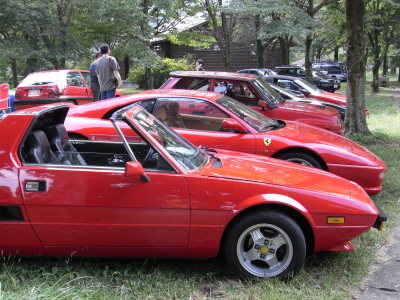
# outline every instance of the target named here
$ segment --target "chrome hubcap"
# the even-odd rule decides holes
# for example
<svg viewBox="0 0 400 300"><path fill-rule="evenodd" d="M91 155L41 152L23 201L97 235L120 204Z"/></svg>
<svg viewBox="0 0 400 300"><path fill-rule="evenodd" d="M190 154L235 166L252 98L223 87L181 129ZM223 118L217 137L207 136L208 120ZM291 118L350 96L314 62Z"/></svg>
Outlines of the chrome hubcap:
<svg viewBox="0 0 400 300"><path fill-rule="evenodd" d="M293 247L289 236L280 228L271 224L258 224L249 228L242 233L238 240L236 251L241 265L250 273L258 277L271 277L276 276L285 271L292 260L293 254Z"/></svg>
<svg viewBox="0 0 400 300"><path fill-rule="evenodd" d="M299 164L312 167L314 166L309 162L306 160L299 158L291 158L286 160L288 161Z"/></svg>

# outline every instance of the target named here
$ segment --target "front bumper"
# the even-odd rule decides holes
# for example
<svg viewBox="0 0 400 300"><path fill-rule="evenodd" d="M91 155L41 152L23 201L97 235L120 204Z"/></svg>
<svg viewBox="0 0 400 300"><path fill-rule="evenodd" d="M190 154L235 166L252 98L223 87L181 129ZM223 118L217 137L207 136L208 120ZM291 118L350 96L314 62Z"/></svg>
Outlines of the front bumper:
<svg viewBox="0 0 400 300"><path fill-rule="evenodd" d="M373 226L375 228L379 230L380 231L382 231L384 227L384 223L387 221L387 217L385 213L381 208L376 205L375 205L377 208L379 213L375 222Z"/></svg>

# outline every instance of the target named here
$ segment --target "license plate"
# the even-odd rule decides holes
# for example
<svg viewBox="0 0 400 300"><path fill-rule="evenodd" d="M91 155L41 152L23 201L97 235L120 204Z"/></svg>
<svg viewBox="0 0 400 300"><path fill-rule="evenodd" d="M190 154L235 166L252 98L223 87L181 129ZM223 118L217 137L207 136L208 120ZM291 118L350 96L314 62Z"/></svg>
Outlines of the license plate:
<svg viewBox="0 0 400 300"><path fill-rule="evenodd" d="M29 90L28 92L28 96L31 97L39 96L40 94L40 90Z"/></svg>
<svg viewBox="0 0 400 300"><path fill-rule="evenodd" d="M334 84L334 88L338 88L338 85L336 84Z"/></svg>

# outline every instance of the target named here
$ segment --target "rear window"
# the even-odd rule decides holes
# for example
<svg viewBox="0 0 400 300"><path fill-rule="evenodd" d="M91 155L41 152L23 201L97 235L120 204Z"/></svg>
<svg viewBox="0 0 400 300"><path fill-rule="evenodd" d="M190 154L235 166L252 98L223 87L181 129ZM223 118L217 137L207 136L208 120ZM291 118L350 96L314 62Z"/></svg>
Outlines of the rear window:
<svg viewBox="0 0 400 300"><path fill-rule="evenodd" d="M56 84L58 80L60 72L38 72L36 73L32 73L27 76L20 84L19 86L44 85L53 84Z"/></svg>

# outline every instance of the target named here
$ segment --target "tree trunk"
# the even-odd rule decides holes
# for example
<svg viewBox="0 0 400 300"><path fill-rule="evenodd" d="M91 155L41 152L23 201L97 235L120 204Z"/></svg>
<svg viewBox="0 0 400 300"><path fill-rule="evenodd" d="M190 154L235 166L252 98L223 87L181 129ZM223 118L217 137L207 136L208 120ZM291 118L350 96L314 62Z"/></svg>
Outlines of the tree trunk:
<svg viewBox="0 0 400 300"><path fill-rule="evenodd" d="M339 46L336 46L334 50L334 61L337 62L339 61Z"/></svg>
<svg viewBox="0 0 400 300"><path fill-rule="evenodd" d="M398 78L398 82L400 82L400 65L399 63L399 67Z"/></svg>
<svg viewBox="0 0 400 300"><path fill-rule="evenodd" d="M322 47L320 45L317 49L316 54L316 60L319 61L321 60L322 51Z"/></svg>
<svg viewBox="0 0 400 300"><path fill-rule="evenodd" d="M13 87L16 88L18 84L18 80L17 65L16 59L11 59L11 64L10 62L12 73Z"/></svg>
<svg viewBox="0 0 400 300"><path fill-rule="evenodd" d="M145 70L145 89L154 89L154 79L152 74L151 69L150 67L146 67Z"/></svg>
<svg viewBox="0 0 400 300"><path fill-rule="evenodd" d="M306 80L313 84L314 80L313 81L312 67L311 51L312 43L312 37L311 33L307 35L305 44L306 48L305 55L305 62L306 76Z"/></svg>
<svg viewBox="0 0 400 300"><path fill-rule="evenodd" d="M373 94L374 93L378 93L379 91L379 74L380 62L381 64L378 54L377 56L375 51L374 56L374 64L372 68L372 72L373 78L371 85Z"/></svg>
<svg viewBox="0 0 400 300"><path fill-rule="evenodd" d="M127 79L129 74L130 66L130 60L128 55L127 54L124 58L124 70L125 78L123 79Z"/></svg>
<svg viewBox="0 0 400 300"><path fill-rule="evenodd" d="M385 56L384 54L383 63L383 67L382 76L387 76L388 70L388 58L387 53Z"/></svg>
<svg viewBox="0 0 400 300"><path fill-rule="evenodd" d="M290 41L288 41L288 39L283 37L279 37L281 38L278 38L280 47L281 49L281 55L282 65L289 65L290 63L289 57L290 55Z"/></svg>
<svg viewBox="0 0 400 300"><path fill-rule="evenodd" d="M258 33L260 29L260 16L258 15L257 14L254 18L255 29L256 37L256 49L258 65L259 68L264 68L265 66L264 53L265 47L263 46L262 39L261 41L258 37Z"/></svg>
<svg viewBox="0 0 400 300"><path fill-rule="evenodd" d="M346 135L357 133L361 133L370 134L367 126L365 112L365 48L363 26L364 28L364 15L365 9L363 0L346 0L346 23L348 47L347 54L347 63L348 79L346 97L347 95L347 106L345 119L346 129Z"/></svg>

